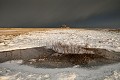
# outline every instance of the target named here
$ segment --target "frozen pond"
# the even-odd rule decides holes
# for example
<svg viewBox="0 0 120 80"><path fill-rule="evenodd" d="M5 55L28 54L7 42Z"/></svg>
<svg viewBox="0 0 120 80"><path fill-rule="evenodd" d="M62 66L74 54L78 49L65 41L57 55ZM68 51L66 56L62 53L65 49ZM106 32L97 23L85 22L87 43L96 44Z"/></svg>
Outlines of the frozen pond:
<svg viewBox="0 0 120 80"><path fill-rule="evenodd" d="M7 80L103 80L107 76L113 74L114 74L115 70L116 72L120 72L120 67L119 69L120 63L113 64L109 65L102 66L89 68L81 67L83 68L76 66L69 68L56 68L52 69L48 68L36 68L31 66L25 65L21 65L22 61L22 60L17 60L13 61L8 61L4 63L1 63L0 66L0 79ZM118 75L116 75L112 78L115 78L117 76L116 80L119 80L120 78L120 74Z"/></svg>
<svg viewBox="0 0 120 80"><path fill-rule="evenodd" d="M51 50L47 49L43 47L35 47L37 48L20 49L16 50L6 51L0 52L0 56L1 61L0 66L0 79L3 80L102 80L108 77L105 76L108 76L118 72L119 73L120 72L120 71L119 55L118 53L114 53L103 49L102 54L102 55L106 56L105 54L109 53L109 58L107 54L108 60L101 57L94 57L93 58L94 54L62 54L60 57L59 54L56 58L56 52L55 54L53 53L51 58ZM92 59L94 59L88 62L90 63L82 64L80 63L83 62L84 62L85 59L81 57L87 57ZM119 80L120 78L119 74L117 74L112 78L116 78L117 80ZM97 49L98 53L99 51L99 54L102 49ZM76 60L82 59L82 61L77 61L75 60L78 59ZM47 53L47 50L50 53L46 54L43 53ZM77 64L72 63L76 61ZM46 59L42 58L44 57L48 58ZM72 59L72 61L69 61L69 59ZM39 55L39 60L38 58ZM50 60L49 58L50 56ZM117 76L117 78L115 77ZM117 56L119 57L116 57Z"/></svg>

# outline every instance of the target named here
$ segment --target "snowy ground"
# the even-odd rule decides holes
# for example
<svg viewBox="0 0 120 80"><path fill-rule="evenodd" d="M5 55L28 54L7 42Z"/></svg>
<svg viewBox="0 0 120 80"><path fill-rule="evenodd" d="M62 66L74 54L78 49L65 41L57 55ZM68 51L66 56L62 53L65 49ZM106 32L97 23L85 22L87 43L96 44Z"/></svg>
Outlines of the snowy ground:
<svg viewBox="0 0 120 80"><path fill-rule="evenodd" d="M120 71L119 73L120 69L120 63L116 64L103 66L101 67L97 67L97 68L95 67L87 69L88 68L77 68L77 66L75 66L72 68L57 68L53 69L45 68L46 69L42 68L35 68L30 66L24 65L20 65L20 62L22 61L13 61L9 62L10 61L3 63L0 64L1 69L0 67L0 79L11 80L120 80Z"/></svg>
<svg viewBox="0 0 120 80"><path fill-rule="evenodd" d="M62 29L64 30L58 30L42 31L31 32L28 34L18 36L13 39L9 41L9 40L5 42L8 42L8 45L6 46L5 47L3 43L0 44L0 51L12 50L17 49L33 47L37 47L49 45L55 42L61 42L67 44L76 44L83 45L87 43L89 44L89 47L102 48L110 50L112 50L120 52L120 33L104 31L87 30L80 30L74 29L66 30Z"/></svg>
<svg viewBox="0 0 120 80"><path fill-rule="evenodd" d="M49 46L56 42L62 42L63 44L82 45L84 46L86 43L90 45L87 46L94 48L101 48L106 49L110 51L112 50L113 51L120 52L120 33L116 32L111 32L105 31L99 30L101 31L90 30L68 29L63 29L58 30L42 31L29 32L28 34L27 34L16 36L15 38L6 41L7 45L3 44L5 43L0 43L0 52L5 51L13 50L18 49L23 49L28 48L45 46ZM85 68L77 68L77 66L75 66L71 68L57 68L53 69L45 68L47 69L41 68L36 68L29 66L25 65L21 65L19 64L23 61L20 60L20 61L15 60L17 61L9 61L4 63L0 63L0 80L111 80L115 79L116 80L120 80L120 63L113 64L96 67L90 68L91 69Z"/></svg>

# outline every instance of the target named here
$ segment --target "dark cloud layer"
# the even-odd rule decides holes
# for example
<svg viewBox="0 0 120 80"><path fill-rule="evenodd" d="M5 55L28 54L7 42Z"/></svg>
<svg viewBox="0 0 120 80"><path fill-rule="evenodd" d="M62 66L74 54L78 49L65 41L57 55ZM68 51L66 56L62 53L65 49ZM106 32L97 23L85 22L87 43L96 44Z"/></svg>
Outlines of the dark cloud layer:
<svg viewBox="0 0 120 80"><path fill-rule="evenodd" d="M84 26L93 27L104 26L108 27L112 26L113 27L119 28L120 24L120 0L0 0L0 27L53 27L57 25L66 24L68 24L72 26L73 27L86 27Z"/></svg>

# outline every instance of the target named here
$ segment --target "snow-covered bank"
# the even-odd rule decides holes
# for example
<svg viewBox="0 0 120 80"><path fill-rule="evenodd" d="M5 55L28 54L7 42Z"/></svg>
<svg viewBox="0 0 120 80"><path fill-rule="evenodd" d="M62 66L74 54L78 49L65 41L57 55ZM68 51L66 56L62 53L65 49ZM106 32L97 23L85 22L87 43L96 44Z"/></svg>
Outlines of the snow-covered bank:
<svg viewBox="0 0 120 80"><path fill-rule="evenodd" d="M94 48L102 48L110 50L114 50L115 51L120 52L120 33L111 32L105 31L86 30L73 29L61 30L62 29L58 30L42 31L30 32L30 33L18 36L11 40L10 41L8 45L6 46L5 47L3 43L0 44L0 51L5 51L10 50L21 49L35 47L39 47L43 46L52 45L52 43L57 42L61 42L66 44L85 45L86 43L90 45L87 46Z"/></svg>

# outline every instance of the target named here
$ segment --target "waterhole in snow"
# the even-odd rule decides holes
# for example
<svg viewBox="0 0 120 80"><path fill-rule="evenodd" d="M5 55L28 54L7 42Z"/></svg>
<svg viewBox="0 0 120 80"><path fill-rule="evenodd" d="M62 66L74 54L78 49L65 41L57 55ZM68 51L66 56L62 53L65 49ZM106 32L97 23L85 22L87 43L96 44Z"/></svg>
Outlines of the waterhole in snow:
<svg viewBox="0 0 120 80"><path fill-rule="evenodd" d="M19 49L15 50L7 51L0 52L0 62L3 63L7 61L16 60L22 60L22 64L21 62L20 65L26 65L35 67L40 68L63 68L72 67L76 65L78 65L82 67L83 67L100 66L110 64L116 63L120 61L120 57L119 53L113 51L109 51L105 49L91 48L82 48L86 51L83 51L83 53L59 53L52 49L44 47L35 47L35 48ZM91 51L91 53L87 53L90 51Z"/></svg>

